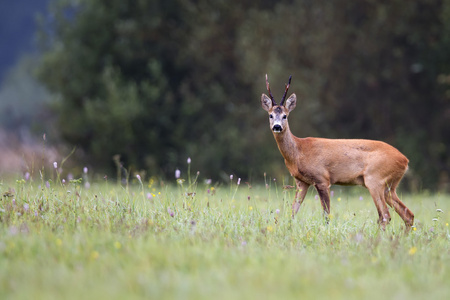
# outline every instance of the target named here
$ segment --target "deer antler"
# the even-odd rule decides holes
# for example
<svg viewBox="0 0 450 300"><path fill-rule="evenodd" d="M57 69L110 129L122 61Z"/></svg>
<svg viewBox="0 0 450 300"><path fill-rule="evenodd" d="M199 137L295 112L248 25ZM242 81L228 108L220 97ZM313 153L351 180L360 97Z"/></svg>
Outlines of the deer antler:
<svg viewBox="0 0 450 300"><path fill-rule="evenodd" d="M285 91L281 101L280 104L281 107L284 103L286 96L288 90L290 86L292 75L289 77L289 81L288 83L285 87Z"/></svg>
<svg viewBox="0 0 450 300"><path fill-rule="evenodd" d="M266 75L266 87L269 93L269 95L272 101L272 105L275 106L277 105L271 92L269 85L267 73Z"/></svg>

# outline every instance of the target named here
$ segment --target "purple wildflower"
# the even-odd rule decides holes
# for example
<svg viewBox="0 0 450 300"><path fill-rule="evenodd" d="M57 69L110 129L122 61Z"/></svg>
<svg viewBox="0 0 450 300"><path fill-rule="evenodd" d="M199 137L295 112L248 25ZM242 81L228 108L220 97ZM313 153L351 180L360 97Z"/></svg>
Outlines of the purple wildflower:
<svg viewBox="0 0 450 300"><path fill-rule="evenodd" d="M358 243L362 241L364 237L362 233L360 232L358 232L355 237L356 242L358 242Z"/></svg>
<svg viewBox="0 0 450 300"><path fill-rule="evenodd" d="M174 213L169 207L168 210L167 210L170 216L173 217L174 217Z"/></svg>

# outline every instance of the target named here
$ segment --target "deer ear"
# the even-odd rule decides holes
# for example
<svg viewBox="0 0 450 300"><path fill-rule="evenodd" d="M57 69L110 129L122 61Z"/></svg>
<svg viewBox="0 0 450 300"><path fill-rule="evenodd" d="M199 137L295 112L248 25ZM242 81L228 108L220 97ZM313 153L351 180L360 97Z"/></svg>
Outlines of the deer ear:
<svg viewBox="0 0 450 300"><path fill-rule="evenodd" d="M284 106L288 109L289 113L290 112L296 107L296 104L297 98L295 94L292 94L286 101Z"/></svg>
<svg viewBox="0 0 450 300"><path fill-rule="evenodd" d="M261 101L262 107L264 110L269 111L272 107L273 106L272 101L267 95L263 94L262 93Z"/></svg>

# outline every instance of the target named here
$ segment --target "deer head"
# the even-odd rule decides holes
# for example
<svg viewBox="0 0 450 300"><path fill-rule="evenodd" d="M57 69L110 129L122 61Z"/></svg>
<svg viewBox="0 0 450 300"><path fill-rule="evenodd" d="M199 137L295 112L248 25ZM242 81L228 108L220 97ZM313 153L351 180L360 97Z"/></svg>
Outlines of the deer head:
<svg viewBox="0 0 450 300"><path fill-rule="evenodd" d="M288 127L288 123L287 118L289 114L296 106L296 101L297 99L295 94L292 94L285 102L286 95L290 85L292 76L289 77L289 81L286 85L284 94L281 100L280 105L277 105L271 92L268 80L267 73L266 76L266 86L269 93L270 97L262 93L261 101L262 107L269 113L270 129L275 133L281 133L285 131Z"/></svg>

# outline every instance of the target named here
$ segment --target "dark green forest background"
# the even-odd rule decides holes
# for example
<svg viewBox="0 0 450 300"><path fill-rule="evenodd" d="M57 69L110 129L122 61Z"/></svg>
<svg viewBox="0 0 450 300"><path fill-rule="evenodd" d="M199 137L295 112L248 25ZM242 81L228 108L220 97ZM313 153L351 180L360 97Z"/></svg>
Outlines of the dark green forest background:
<svg viewBox="0 0 450 300"><path fill-rule="evenodd" d="M200 170L203 177L218 179L231 172L250 181L262 177L264 172L288 175L268 126L267 113L260 107L260 96L265 90L265 74L268 73L274 97L280 99L289 76L293 76L290 92L295 92L299 99L296 110L289 116L291 129L296 136L316 136L332 138L359 138L383 140L395 146L410 159L410 170L406 182L413 188L448 188L450 168L450 1L419 0L415 1L397 0L386 1L364 0L299 1L151 0L128 1L120 0L55 1L51 7L51 18L42 18L39 35L43 55L38 70L38 78L52 94L51 110L57 117L56 131L62 140L71 145L76 145L90 164L114 176L113 155L120 154L125 167L164 177L172 177L176 168L186 169L186 158L192 157L192 170Z"/></svg>

